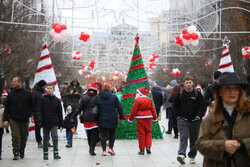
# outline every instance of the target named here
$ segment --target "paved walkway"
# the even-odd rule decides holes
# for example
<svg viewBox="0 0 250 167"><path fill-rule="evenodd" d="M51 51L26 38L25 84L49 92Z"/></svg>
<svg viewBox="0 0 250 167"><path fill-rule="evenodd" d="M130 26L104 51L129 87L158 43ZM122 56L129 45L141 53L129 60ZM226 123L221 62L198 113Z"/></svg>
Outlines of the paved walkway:
<svg viewBox="0 0 250 167"><path fill-rule="evenodd" d="M96 150L97 156L91 157L88 153L88 146L84 129L81 123L79 126L78 135L74 135L74 142L72 148L65 148L66 140L59 141L59 152L62 158L61 160L53 160L53 153L51 148L49 154L49 160L47 161L43 160L43 153L42 149L37 148L37 143L32 140L28 140L25 154L25 158L17 161L12 160L13 156L12 154L11 139L10 134L4 134L2 159L4 159L0 161L0 167L66 167L132 167L177 167L181 166L194 167L198 167L202 166L202 157L199 153L196 158L196 164L194 165L189 164L188 157L186 160L186 165L182 165L178 163L176 159L179 140L177 139L173 139L173 136L171 135L164 134L164 140L153 140L152 151L152 155L146 155L142 156L137 154L138 152L138 140L116 140L115 144L114 149L117 154L118 155L112 156L109 155L105 157L101 156L101 147L97 147ZM160 121L160 124L166 127L167 123L166 119ZM100 163L100 165L96 165L96 163Z"/></svg>

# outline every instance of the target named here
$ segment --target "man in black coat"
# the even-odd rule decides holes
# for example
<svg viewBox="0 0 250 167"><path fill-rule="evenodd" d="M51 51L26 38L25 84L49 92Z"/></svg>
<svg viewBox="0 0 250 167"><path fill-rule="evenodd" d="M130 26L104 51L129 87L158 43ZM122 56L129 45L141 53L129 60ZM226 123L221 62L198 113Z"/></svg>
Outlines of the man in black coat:
<svg viewBox="0 0 250 167"><path fill-rule="evenodd" d="M187 143L188 138L189 138L190 144L190 150L188 154L188 156L190 159L190 163L193 164L195 163L195 159L197 152L197 150L195 146L195 143L198 137L200 124L205 111L205 102L201 93L195 89L193 87L193 77L189 75L187 75L184 79L184 90L180 91L177 95L174 102L174 111L176 112L177 118L177 122L180 134L180 145L179 147L177 160L182 164L185 164L186 153Z"/></svg>
<svg viewBox="0 0 250 167"><path fill-rule="evenodd" d="M108 152L112 155L116 154L115 153L113 149L114 144L115 140L115 132L118 125L118 116L117 111L119 114L122 125L124 121L124 117L120 102L119 101L116 95L115 95L110 92L111 87L110 84L104 84L103 89L96 98L97 99L96 104L98 107L99 120L98 125L100 129L100 137L103 151L101 155L105 156L107 155L106 148L106 141L109 140L109 148Z"/></svg>
<svg viewBox="0 0 250 167"><path fill-rule="evenodd" d="M39 101L42 96L46 91L45 92L46 81L42 80L40 80L40 81L36 83L32 91L32 95L34 100L32 101L34 101L34 105L37 106ZM41 127L37 124L36 119L36 112L34 115L35 119L34 117L35 123L35 134L36 140L38 144L38 148L43 148L43 146L41 142L42 140L41 133L40 135L41 131Z"/></svg>
<svg viewBox="0 0 250 167"><path fill-rule="evenodd" d="M214 89L213 89L217 84L219 80L219 77L221 73L220 71L215 71L214 74L214 82L211 84L209 84L205 92L204 96L205 102L207 106L211 104L214 100L213 93L214 95Z"/></svg>
<svg viewBox="0 0 250 167"><path fill-rule="evenodd" d="M151 91L153 98L154 104L156 109L157 117L159 116L161 106L163 105L163 96L160 88L156 86L153 86L151 90Z"/></svg>
<svg viewBox="0 0 250 167"><path fill-rule="evenodd" d="M12 141L13 153L14 155L13 160L18 160L20 155L21 158L24 158L24 153L28 135L29 122L29 118L34 110L33 98L31 93L23 88L22 85L22 80L21 78L17 76L18 77L14 77L12 83L14 88L9 94L6 100L6 102L4 114L4 124L7 128L10 122Z"/></svg>

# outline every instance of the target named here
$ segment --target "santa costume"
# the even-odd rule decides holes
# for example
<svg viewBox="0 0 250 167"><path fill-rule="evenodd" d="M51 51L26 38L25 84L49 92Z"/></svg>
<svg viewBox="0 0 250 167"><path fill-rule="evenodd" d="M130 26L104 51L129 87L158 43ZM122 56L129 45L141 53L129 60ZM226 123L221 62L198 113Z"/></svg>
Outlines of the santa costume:
<svg viewBox="0 0 250 167"><path fill-rule="evenodd" d="M140 150L138 154L140 155L144 155L145 146L148 154L152 153L151 152L150 150L152 143L151 123L151 118L153 118L153 122L156 123L157 121L156 110L154 106L153 102L151 98L147 97L150 93L149 89L146 87L142 87L137 90L136 98L133 105L128 121L128 123L131 123L135 117L137 120L137 129L139 144L139 148Z"/></svg>

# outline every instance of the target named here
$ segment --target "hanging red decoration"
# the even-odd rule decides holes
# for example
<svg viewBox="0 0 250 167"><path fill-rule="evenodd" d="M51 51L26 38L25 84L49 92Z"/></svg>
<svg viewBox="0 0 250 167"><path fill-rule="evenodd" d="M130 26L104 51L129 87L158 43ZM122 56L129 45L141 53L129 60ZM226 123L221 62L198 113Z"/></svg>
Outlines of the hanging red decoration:
<svg viewBox="0 0 250 167"><path fill-rule="evenodd" d="M91 60L89 64L89 67L94 68L96 63L95 62L94 60Z"/></svg>
<svg viewBox="0 0 250 167"><path fill-rule="evenodd" d="M86 34L83 32L81 32L79 39L80 40L84 41L85 43L90 37L90 35L86 33Z"/></svg>
<svg viewBox="0 0 250 167"><path fill-rule="evenodd" d="M242 54L243 58L250 58L250 46L245 46L247 47L242 48Z"/></svg>

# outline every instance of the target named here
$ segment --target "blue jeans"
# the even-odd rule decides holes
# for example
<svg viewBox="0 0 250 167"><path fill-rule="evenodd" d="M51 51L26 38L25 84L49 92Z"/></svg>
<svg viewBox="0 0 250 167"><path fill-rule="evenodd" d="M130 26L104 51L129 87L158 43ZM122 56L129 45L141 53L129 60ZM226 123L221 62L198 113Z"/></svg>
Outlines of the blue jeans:
<svg viewBox="0 0 250 167"><path fill-rule="evenodd" d="M73 139L73 134L71 130L72 129L67 129L66 132L67 143L71 146L72 146L73 141L72 137Z"/></svg>

